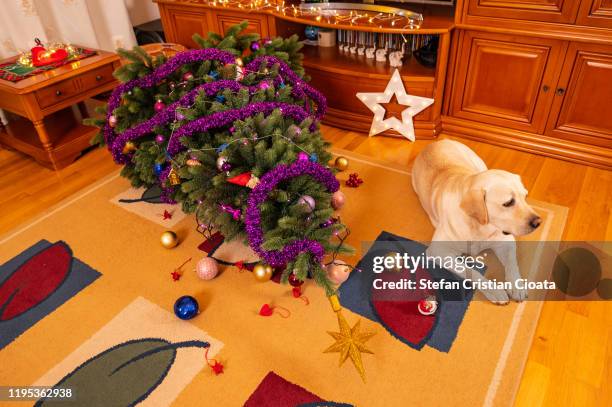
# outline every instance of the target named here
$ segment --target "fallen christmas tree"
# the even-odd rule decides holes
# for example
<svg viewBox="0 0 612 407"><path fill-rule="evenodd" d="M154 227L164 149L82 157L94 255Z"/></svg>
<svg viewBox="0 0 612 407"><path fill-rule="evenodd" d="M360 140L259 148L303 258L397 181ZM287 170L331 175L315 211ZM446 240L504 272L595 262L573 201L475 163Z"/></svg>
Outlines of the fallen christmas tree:
<svg viewBox="0 0 612 407"><path fill-rule="evenodd" d="M337 179L326 165L331 158L320 132L318 121L325 115L326 99L305 81L299 50L302 45L296 37L259 40L258 34L243 34L246 22L229 29L224 37L211 33L205 39L196 34L193 39L201 48L180 53L169 59L162 55L153 58L140 48L120 51L120 55L131 62L118 69L114 75L123 83L116 88L103 111L106 119L91 121L102 130L94 142L107 145L116 162L124 165L122 173L135 187L160 185L165 202L179 202L185 212L195 213L198 224L205 228L215 227L228 239L241 238L269 265L284 269L281 281L285 282L291 277L302 281L310 276L332 296L334 287L326 275L326 266L336 264L336 254L352 251L337 236L347 230L333 212L343 201Z"/></svg>

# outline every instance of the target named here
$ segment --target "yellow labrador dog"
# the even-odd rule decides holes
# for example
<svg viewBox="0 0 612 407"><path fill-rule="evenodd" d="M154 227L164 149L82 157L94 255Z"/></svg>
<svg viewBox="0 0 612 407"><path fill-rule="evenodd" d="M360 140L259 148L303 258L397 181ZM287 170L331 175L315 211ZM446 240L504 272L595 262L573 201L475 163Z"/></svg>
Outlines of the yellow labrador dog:
<svg viewBox="0 0 612 407"><path fill-rule="evenodd" d="M428 256L461 256L465 254L475 256L486 249L492 249L505 268L505 280L513 283L521 278L517 262L515 236L525 235L536 229L541 224L541 219L526 201L527 191L523 185L519 176L503 170L489 170L481 158L468 147L458 142L445 139L428 145L415 159L412 175L413 187L417 194L435 229L428 252ZM520 302L527 297L527 290L514 288L508 291L491 288L480 289L490 301L499 304L507 304L509 297ZM450 270L463 277L485 283L489 281L479 273L473 270L461 273L456 270Z"/></svg>

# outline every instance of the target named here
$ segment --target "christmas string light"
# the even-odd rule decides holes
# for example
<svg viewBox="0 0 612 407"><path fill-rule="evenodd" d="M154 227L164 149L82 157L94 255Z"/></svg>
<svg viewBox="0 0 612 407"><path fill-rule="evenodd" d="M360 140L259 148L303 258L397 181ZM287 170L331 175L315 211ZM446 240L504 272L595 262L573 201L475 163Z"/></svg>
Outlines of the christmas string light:
<svg viewBox="0 0 612 407"><path fill-rule="evenodd" d="M218 7L236 8L247 12L256 11L267 11L294 17L301 17L314 18L318 23L323 21L331 25L337 25L342 23L363 24L360 20L365 20L368 24L377 25L381 29L383 24L390 23L393 28L412 30L419 29L423 19L421 14L389 7L385 7L382 11L377 11L373 5L367 5L371 10L365 9L358 3L350 4L349 8L344 4L327 3L324 7L313 4L306 4L297 7L293 4L288 5L282 0L191 0L199 3L203 3Z"/></svg>

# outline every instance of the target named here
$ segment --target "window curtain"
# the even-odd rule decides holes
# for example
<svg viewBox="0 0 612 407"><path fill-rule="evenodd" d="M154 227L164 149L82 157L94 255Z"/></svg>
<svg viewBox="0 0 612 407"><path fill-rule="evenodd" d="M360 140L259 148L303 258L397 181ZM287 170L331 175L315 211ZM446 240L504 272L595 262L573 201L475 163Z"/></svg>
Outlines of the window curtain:
<svg viewBox="0 0 612 407"><path fill-rule="evenodd" d="M128 9L125 0L2 0L0 6L0 57L7 57L29 49L34 46L34 38L40 38L43 43L60 41L79 45L111 51L119 47L130 48L136 44Z"/></svg>

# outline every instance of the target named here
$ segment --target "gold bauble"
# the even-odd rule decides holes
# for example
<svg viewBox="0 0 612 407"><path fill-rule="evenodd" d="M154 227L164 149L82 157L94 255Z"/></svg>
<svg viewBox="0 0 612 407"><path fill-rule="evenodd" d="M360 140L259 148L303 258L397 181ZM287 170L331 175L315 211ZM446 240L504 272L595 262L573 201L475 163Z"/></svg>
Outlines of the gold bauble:
<svg viewBox="0 0 612 407"><path fill-rule="evenodd" d="M161 241L162 246L168 249L174 248L178 243L178 239L177 234L171 231L166 231L162 233L160 241Z"/></svg>
<svg viewBox="0 0 612 407"><path fill-rule="evenodd" d="M349 161L346 157L340 156L336 158L335 162L335 166L338 170L343 171L347 169L349 165Z"/></svg>
<svg viewBox="0 0 612 407"><path fill-rule="evenodd" d="M272 267L266 264L262 263L258 263L258 264L254 266L253 272L253 276L254 274L256 280L260 282L265 282L270 280L273 274L273 270Z"/></svg>
<svg viewBox="0 0 612 407"><path fill-rule="evenodd" d="M180 178L178 175L178 174L174 168L173 167L168 175L168 178L170 182L171 185L175 186L180 184L181 182Z"/></svg>
<svg viewBox="0 0 612 407"><path fill-rule="evenodd" d="M128 154L136 150L136 146L133 142L129 141L127 142L126 142L122 151L124 155Z"/></svg>
<svg viewBox="0 0 612 407"><path fill-rule="evenodd" d="M187 160L186 161L186 165L190 167L192 167L201 166L202 164L199 160L195 159L189 159Z"/></svg>

